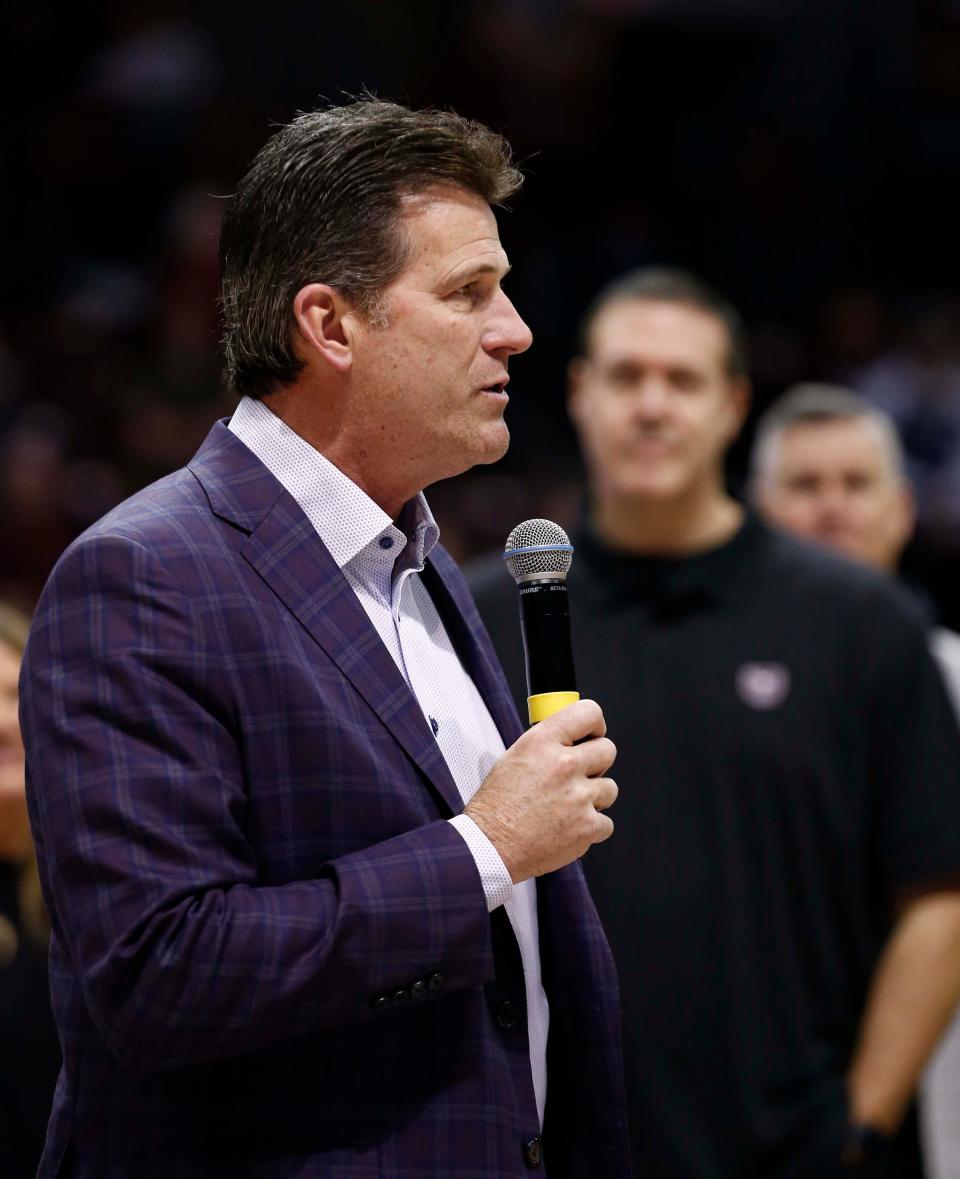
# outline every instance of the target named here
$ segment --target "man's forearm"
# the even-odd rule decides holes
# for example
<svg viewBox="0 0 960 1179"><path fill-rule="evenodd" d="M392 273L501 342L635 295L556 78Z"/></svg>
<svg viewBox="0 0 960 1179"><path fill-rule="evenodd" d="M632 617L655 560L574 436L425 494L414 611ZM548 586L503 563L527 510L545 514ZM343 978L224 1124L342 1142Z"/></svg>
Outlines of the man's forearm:
<svg viewBox="0 0 960 1179"><path fill-rule="evenodd" d="M858 1045L847 1077L851 1118L888 1134L897 1129L910 1102L925 1064L960 998L960 891L930 893L911 902L897 922L875 972L860 1030Z"/></svg>

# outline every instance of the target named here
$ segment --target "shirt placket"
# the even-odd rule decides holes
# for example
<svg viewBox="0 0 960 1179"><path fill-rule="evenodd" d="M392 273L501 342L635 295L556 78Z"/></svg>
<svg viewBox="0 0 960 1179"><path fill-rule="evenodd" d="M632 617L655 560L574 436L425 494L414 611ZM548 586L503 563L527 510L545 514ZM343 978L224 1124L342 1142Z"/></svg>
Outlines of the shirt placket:
<svg viewBox="0 0 960 1179"><path fill-rule="evenodd" d="M441 729L445 729L439 701L436 694L435 678L430 672L432 652L428 649L430 640L417 605L412 579L418 568L403 570L398 578L395 592L394 621L402 652L408 683L452 771L453 765L444 747L446 734L441 739ZM476 789L472 785L468 792L455 773L453 773L461 796L465 803Z"/></svg>

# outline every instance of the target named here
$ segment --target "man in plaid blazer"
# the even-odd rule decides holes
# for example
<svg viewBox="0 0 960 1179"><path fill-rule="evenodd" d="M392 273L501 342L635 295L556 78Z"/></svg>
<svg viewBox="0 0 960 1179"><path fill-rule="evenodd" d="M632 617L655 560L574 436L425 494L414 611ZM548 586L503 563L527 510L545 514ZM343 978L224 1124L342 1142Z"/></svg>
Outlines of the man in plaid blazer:
<svg viewBox="0 0 960 1179"><path fill-rule="evenodd" d="M122 504L69 548L52 575L37 611L21 682L31 813L52 922L51 983L64 1058L40 1175L156 1179L376 1177L628 1176L615 975L576 857L610 834L612 748L598 706L583 700L524 734L468 591L439 545L422 487L504 453L507 359L529 346L531 336L499 285L508 268L491 209L519 183L500 137L455 116L368 101L298 117L264 147L228 204L221 245L228 379L242 399L231 423L218 423L189 465Z"/></svg>

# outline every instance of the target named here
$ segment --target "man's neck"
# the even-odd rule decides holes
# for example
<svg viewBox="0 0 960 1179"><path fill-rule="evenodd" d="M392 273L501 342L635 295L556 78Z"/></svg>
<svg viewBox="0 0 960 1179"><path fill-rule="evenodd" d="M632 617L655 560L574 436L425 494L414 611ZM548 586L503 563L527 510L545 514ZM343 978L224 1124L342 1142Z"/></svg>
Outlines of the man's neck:
<svg viewBox="0 0 960 1179"><path fill-rule="evenodd" d="M372 446L359 439L342 407L342 400L327 396L305 381L292 383L270 394L263 403L291 429L333 464L395 521L405 504L423 488L412 465L404 466L398 455L390 455L390 462L379 462L372 454Z"/></svg>
<svg viewBox="0 0 960 1179"><path fill-rule="evenodd" d="M594 526L600 538L611 548L623 552L648 555L681 556L690 555L719 546L732 537L743 523L744 511L739 504L724 493L716 493L701 501L655 501L638 499L597 501L593 513Z"/></svg>

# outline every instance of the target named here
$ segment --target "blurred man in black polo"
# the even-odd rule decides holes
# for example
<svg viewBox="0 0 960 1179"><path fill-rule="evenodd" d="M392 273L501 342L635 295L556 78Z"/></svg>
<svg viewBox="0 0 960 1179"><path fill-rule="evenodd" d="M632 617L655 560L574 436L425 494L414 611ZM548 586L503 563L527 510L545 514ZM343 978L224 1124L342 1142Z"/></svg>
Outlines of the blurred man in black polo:
<svg viewBox="0 0 960 1179"><path fill-rule="evenodd" d="M590 502L569 580L579 687L602 698L619 753L621 840L586 857L586 869L620 967L636 1172L657 1179L827 1179L854 1174L903 1178L922 1175L912 1101L916 1080L960 989L960 905L948 885L960 872L960 737L921 626L890 580L769 529L725 492L723 456L741 427L749 397L743 330L735 309L693 276L656 269L630 274L602 292L585 317L581 353L570 368L570 410L586 458ZM471 586L519 697L523 694L514 587L495 559L475 569Z"/></svg>
<svg viewBox="0 0 960 1179"><path fill-rule="evenodd" d="M759 421L752 456L752 492L758 507L773 524L830 547L854 560L893 575L915 525L914 495L905 477L904 451L893 420L847 388L810 384L793 387ZM923 1139L928 1168L934 1179L960 1179L960 1020L956 1019L929 1066L922 1087ZM933 624L933 608L920 596L918 603L928 616L930 647L939 663L956 709L960 710L960 634Z"/></svg>

